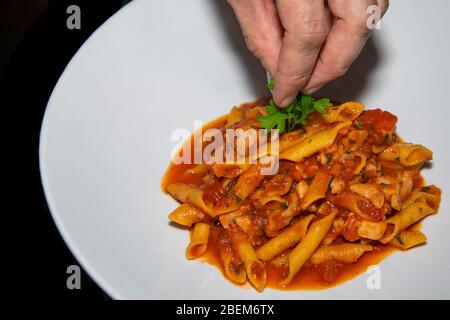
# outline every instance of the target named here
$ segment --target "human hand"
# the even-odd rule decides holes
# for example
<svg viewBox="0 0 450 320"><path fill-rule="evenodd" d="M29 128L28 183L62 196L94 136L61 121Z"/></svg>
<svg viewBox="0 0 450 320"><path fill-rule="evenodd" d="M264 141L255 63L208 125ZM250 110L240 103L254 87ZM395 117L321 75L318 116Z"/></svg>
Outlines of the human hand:
<svg viewBox="0 0 450 320"><path fill-rule="evenodd" d="M241 26L249 50L261 61L263 65L276 79L273 95L275 103L281 107L285 107L294 100L299 90L310 95L330 81L343 75L359 55L372 31L368 26L369 14L366 9L375 4L379 7L381 17L387 11L389 0L228 0L234 11Z"/></svg>

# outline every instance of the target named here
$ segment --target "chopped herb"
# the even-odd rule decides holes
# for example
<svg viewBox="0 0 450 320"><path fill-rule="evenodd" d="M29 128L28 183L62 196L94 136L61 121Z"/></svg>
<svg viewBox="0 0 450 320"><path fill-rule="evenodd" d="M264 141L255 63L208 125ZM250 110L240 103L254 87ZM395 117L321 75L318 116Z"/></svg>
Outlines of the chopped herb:
<svg viewBox="0 0 450 320"><path fill-rule="evenodd" d="M389 135L384 135L383 140L384 138L384 142L385 142L389 141L390 137Z"/></svg>
<svg viewBox="0 0 450 320"><path fill-rule="evenodd" d="M274 77L272 77L268 80L270 81L267 83L267 88L272 91L274 88L275 80L274 82Z"/></svg>
<svg viewBox="0 0 450 320"><path fill-rule="evenodd" d="M349 139L349 143L352 144L356 144L356 141L352 139Z"/></svg>
<svg viewBox="0 0 450 320"><path fill-rule="evenodd" d="M329 99L318 99L299 93L292 103L285 108L279 108L272 99L264 110L269 115L265 116L258 116L257 119L263 128L270 130L275 128L278 129L281 135L286 130L290 132L296 129L300 125L305 125L309 114L313 112L325 113L327 108L332 105ZM273 77L266 86L272 91L274 84Z"/></svg>
<svg viewBox="0 0 450 320"><path fill-rule="evenodd" d="M401 238L400 234L397 234L395 237L397 241L398 239L398 241L403 247L405 245Z"/></svg>
<svg viewBox="0 0 450 320"><path fill-rule="evenodd" d="M430 190L430 186L424 186L426 187L422 187L421 190L423 192L428 193Z"/></svg>
<svg viewBox="0 0 450 320"><path fill-rule="evenodd" d="M380 185L383 189L387 187L389 185L385 183L381 183Z"/></svg>
<svg viewBox="0 0 450 320"><path fill-rule="evenodd" d="M328 163L333 159L333 154L331 153L326 153L325 156L327 160L327 164Z"/></svg>
<svg viewBox="0 0 450 320"><path fill-rule="evenodd" d="M239 204L242 200L240 197L235 194L233 194L237 203Z"/></svg>
<svg viewBox="0 0 450 320"><path fill-rule="evenodd" d="M287 204L283 202L284 203L281 203L282 210L283 209L285 210L288 209L288 205Z"/></svg>

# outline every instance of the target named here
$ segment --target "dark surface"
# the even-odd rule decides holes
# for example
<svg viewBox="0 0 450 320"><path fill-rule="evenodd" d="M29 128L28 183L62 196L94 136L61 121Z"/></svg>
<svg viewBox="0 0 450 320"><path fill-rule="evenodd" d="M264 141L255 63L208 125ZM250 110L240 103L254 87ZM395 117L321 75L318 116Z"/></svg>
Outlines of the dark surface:
<svg viewBox="0 0 450 320"><path fill-rule="evenodd" d="M78 263L66 246L55 226L48 210L41 184L38 159L39 132L47 102L58 79L72 57L83 43L101 24L121 7L122 1L64 0L50 1L47 9L26 32L22 40L3 71L0 80L0 107L7 114L2 116L4 133L3 137L8 147L3 156L8 162L4 167L5 173L13 178L7 185L8 192L5 201L9 204L3 214L2 228L7 236L4 245L11 258L5 260L4 264L8 269L4 280L11 283L11 292L20 297L40 298L48 300L65 298L72 299L110 299L82 270L81 290L69 290L66 285L67 267ZM73 4L79 5L81 12L81 30L70 30L66 27L67 7Z"/></svg>

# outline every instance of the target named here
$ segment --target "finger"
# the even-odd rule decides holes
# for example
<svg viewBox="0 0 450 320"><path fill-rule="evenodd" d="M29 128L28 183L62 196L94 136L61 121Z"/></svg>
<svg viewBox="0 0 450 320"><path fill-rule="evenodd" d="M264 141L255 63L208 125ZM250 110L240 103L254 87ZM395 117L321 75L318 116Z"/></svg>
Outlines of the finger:
<svg viewBox="0 0 450 320"><path fill-rule="evenodd" d="M327 83L345 74L352 64L360 54L370 35L371 31L368 26L367 22L369 17L368 7L377 4L377 0L367 1L355 1L350 4L345 0L330 0L329 7L336 19L333 25L322 49L311 77L304 91L307 94L312 94L318 90ZM385 0L378 0L381 10L381 14L385 13L389 2Z"/></svg>
<svg viewBox="0 0 450 320"><path fill-rule="evenodd" d="M233 9L241 27L247 46L252 53L260 60L262 64L270 73L275 74L280 50L283 32L284 31L279 20L276 5L274 0L227 0Z"/></svg>
<svg viewBox="0 0 450 320"><path fill-rule="evenodd" d="M323 0L279 0L277 4L281 22L285 30L284 36L278 62L277 71L275 75L276 80L273 95L275 102L280 106L285 107L295 98L298 92L302 90L309 79L313 69L321 47L327 36L330 26L329 17Z"/></svg>

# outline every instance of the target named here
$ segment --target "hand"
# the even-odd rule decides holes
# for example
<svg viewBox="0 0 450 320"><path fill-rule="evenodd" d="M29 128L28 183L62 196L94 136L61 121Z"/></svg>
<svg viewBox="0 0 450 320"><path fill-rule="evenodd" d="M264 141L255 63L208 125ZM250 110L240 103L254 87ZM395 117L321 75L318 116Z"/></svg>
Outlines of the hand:
<svg viewBox="0 0 450 320"><path fill-rule="evenodd" d="M293 101L299 91L309 94L313 93L330 81L343 75L359 55L371 33L367 25L370 14L366 10L372 5L378 5L382 17L388 8L389 0L228 0L234 11L241 26L248 48L261 61L263 65L276 79L273 97L277 105L284 107Z"/></svg>

